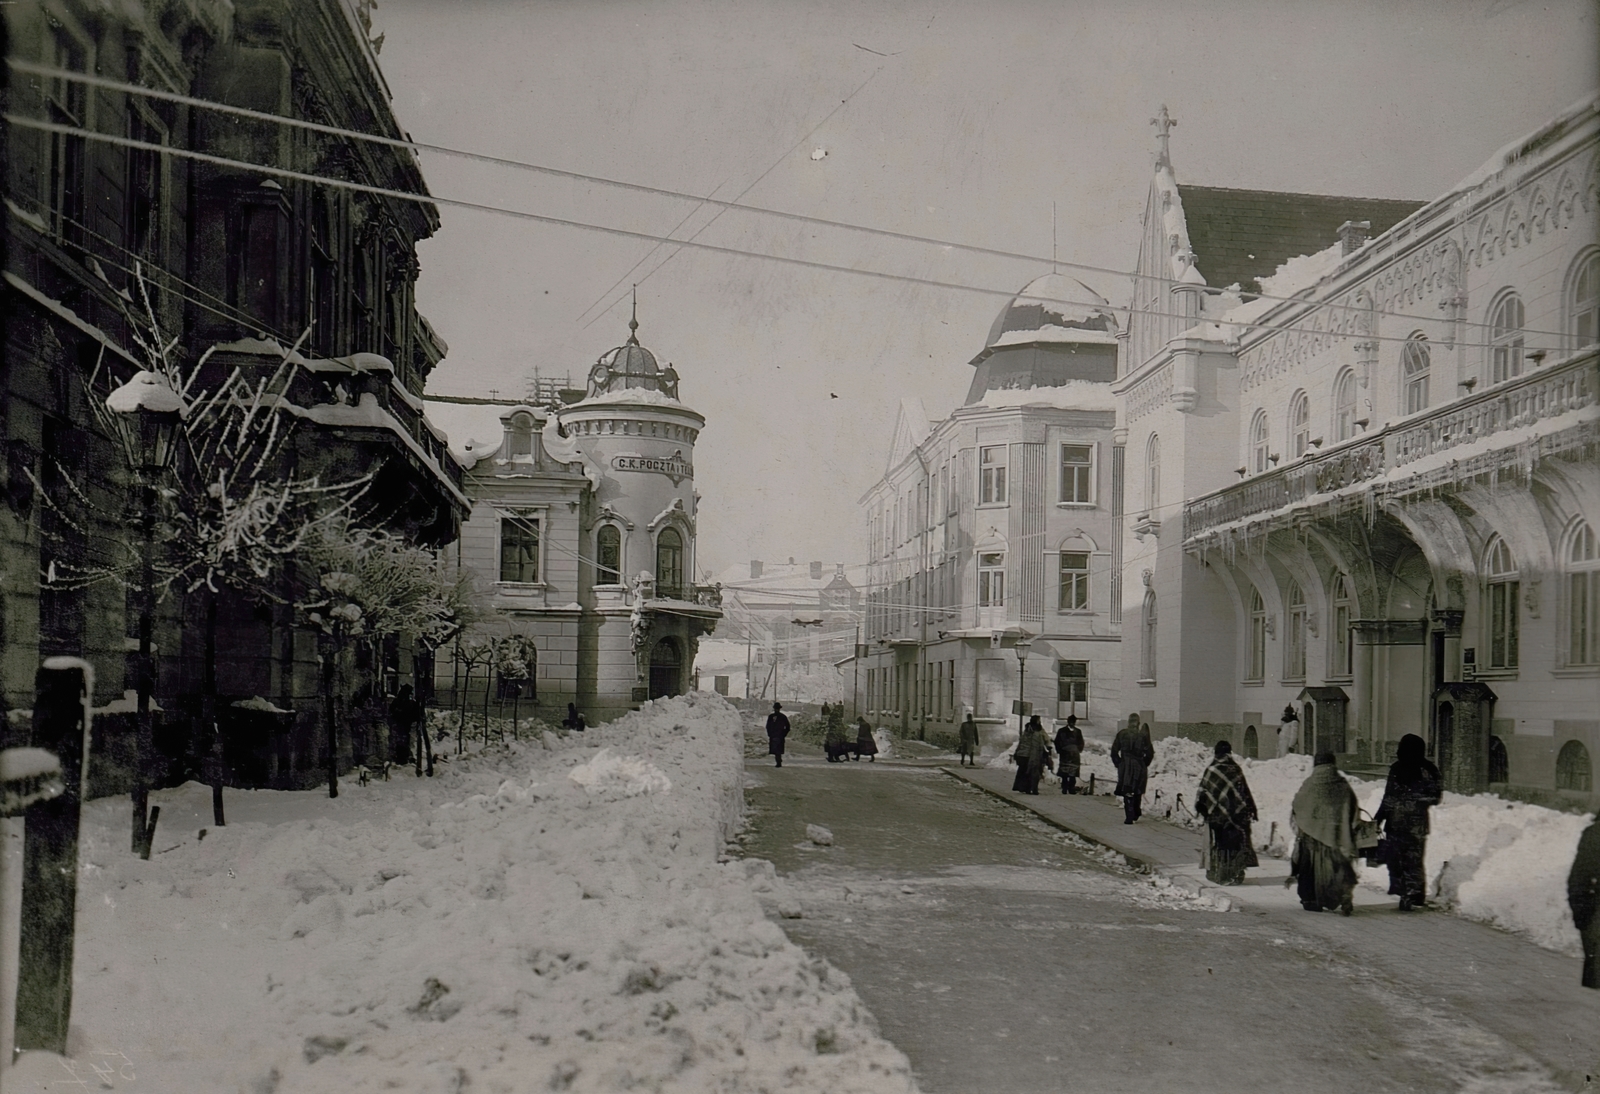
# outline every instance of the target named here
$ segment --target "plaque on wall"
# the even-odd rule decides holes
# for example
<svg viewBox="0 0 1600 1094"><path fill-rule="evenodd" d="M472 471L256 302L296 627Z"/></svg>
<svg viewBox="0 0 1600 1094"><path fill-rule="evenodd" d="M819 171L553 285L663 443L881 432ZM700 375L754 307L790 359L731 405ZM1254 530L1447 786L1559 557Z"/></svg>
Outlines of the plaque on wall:
<svg viewBox="0 0 1600 1094"><path fill-rule="evenodd" d="M647 686L633 686L631 694L631 702L641 702L648 701L649 697Z"/></svg>

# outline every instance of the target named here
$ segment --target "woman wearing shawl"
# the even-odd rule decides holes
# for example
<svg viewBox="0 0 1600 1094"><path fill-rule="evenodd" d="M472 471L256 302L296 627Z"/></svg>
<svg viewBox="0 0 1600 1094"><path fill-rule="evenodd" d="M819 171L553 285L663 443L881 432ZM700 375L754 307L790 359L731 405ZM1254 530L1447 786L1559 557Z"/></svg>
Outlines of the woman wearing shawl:
<svg viewBox="0 0 1600 1094"><path fill-rule="evenodd" d="M1442 794L1440 772L1425 756L1426 744L1420 736L1407 733L1399 742L1396 761L1390 768L1382 802L1374 818L1385 825L1386 852L1385 859L1390 879L1389 894L1400 896L1399 910L1404 912L1425 906L1427 883L1424 865L1426 839L1429 832L1428 809L1440 802Z"/></svg>
<svg viewBox="0 0 1600 1094"><path fill-rule="evenodd" d="M837 707L828 710L825 704L822 716L825 726L825 751L828 762L842 762L850 750L851 743L845 731L842 718L842 703Z"/></svg>
<svg viewBox="0 0 1600 1094"><path fill-rule="evenodd" d="M1014 757L1018 770L1012 787L1013 791L1036 795L1049 750L1041 722L1037 715L1029 720L1015 749Z"/></svg>
<svg viewBox="0 0 1600 1094"><path fill-rule="evenodd" d="M1125 811L1125 824L1133 824L1142 814L1141 799L1147 785L1148 767L1155 757L1148 727L1141 722L1138 715L1130 715L1129 725L1118 732L1113 742L1110 755L1119 775L1114 794L1123 798Z"/></svg>
<svg viewBox="0 0 1600 1094"><path fill-rule="evenodd" d="M1076 781L1080 772L1081 758L1084 742L1081 730L1077 727L1075 716L1069 716L1065 724L1057 731L1054 741L1058 757L1058 773L1061 778L1063 794L1077 794Z"/></svg>
<svg viewBox="0 0 1600 1094"><path fill-rule="evenodd" d="M1297 880L1301 906L1310 912L1338 908L1342 915L1352 915L1356 877L1353 864L1356 853L1354 830L1358 807L1354 792L1337 770L1335 755L1330 751L1316 754L1312 773L1299 789L1292 804L1291 821L1298 834L1286 886Z"/></svg>
<svg viewBox="0 0 1600 1094"><path fill-rule="evenodd" d="M1245 869L1259 865L1251 839L1251 822L1259 819L1256 806L1242 770L1232 755L1230 741L1220 741L1214 748L1214 761L1204 772L1195 801L1195 812L1207 821L1210 835L1206 871L1207 879L1219 884L1232 885L1243 884Z"/></svg>
<svg viewBox="0 0 1600 1094"><path fill-rule="evenodd" d="M1600 819L1589 825L1581 835L1568 880L1568 900L1574 922L1580 933L1584 957L1581 983L1583 987L1600 989Z"/></svg>
<svg viewBox="0 0 1600 1094"><path fill-rule="evenodd" d="M875 757L879 750L874 738L872 729L866 718L861 716L858 723L856 741L854 747L854 759L859 760L861 756L865 755L869 757L869 762L875 762Z"/></svg>

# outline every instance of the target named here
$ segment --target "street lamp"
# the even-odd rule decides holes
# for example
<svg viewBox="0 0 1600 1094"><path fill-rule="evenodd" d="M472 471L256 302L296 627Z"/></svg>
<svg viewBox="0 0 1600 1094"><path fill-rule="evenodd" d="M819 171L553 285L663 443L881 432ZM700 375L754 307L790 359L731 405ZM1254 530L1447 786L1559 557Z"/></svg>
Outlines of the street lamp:
<svg viewBox="0 0 1600 1094"><path fill-rule="evenodd" d="M1031 649L1034 639L1022 633L1014 644L1019 666L1019 698L1018 703L1019 725L1019 742L1025 727L1026 710L1025 693L1025 671L1026 661Z"/></svg>
<svg viewBox="0 0 1600 1094"><path fill-rule="evenodd" d="M151 705L154 677L152 638L155 605L154 578L154 539L156 516L156 482L171 464L178 433L187 408L183 399L160 374L142 370L107 396L106 406L123 424L121 435L127 461L139 479L141 490L141 529L142 537L137 681L137 726L135 746L135 780L132 795L132 850L148 859L154 834L147 823L148 789L147 764L153 739Z"/></svg>

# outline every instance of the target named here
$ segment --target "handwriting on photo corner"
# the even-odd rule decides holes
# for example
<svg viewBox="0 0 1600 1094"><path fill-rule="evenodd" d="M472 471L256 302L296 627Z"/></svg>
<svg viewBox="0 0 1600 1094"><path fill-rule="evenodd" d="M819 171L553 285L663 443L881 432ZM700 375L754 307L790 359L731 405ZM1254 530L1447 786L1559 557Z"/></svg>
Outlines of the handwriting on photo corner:
<svg viewBox="0 0 1600 1094"><path fill-rule="evenodd" d="M71 1077L64 1085L77 1085L89 1090L88 1080L78 1073L78 1067L86 1067L94 1073L102 1089L115 1088L115 1079L119 1078L128 1084L136 1081L136 1073L133 1062L125 1053L115 1050L95 1050L88 1054L92 1059L82 1060L65 1057L59 1058L59 1062ZM114 1061L121 1060L120 1066Z"/></svg>

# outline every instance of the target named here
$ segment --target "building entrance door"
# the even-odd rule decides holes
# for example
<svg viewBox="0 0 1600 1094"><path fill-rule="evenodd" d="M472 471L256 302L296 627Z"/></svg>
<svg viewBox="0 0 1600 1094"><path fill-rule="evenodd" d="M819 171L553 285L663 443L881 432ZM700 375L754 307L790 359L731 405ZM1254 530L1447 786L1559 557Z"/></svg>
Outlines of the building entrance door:
<svg viewBox="0 0 1600 1094"><path fill-rule="evenodd" d="M672 638L662 638L652 647L649 682L649 698L653 699L676 695L682 693L682 655L676 640Z"/></svg>

